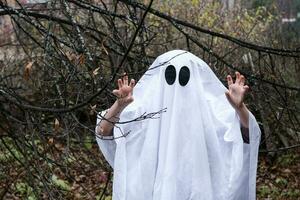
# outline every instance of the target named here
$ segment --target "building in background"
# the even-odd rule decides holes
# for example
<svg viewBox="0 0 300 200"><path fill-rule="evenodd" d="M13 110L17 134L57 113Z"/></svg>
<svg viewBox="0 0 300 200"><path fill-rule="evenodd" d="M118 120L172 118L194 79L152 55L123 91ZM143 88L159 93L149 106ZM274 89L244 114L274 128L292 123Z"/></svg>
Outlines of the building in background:
<svg viewBox="0 0 300 200"><path fill-rule="evenodd" d="M11 17L8 15L3 15L1 16L0 17L0 60L2 60L9 56L14 55L18 50L15 33L15 29L18 27L14 27ZM34 9L36 8L40 9L41 8L45 8L47 4L48 0L18 0L18 2L15 0L6 0L7 5L10 7L16 8L20 8L20 5L27 8L29 7ZM0 7L0 11L4 11L6 10Z"/></svg>
<svg viewBox="0 0 300 200"><path fill-rule="evenodd" d="M289 23L296 22L297 18L297 11L295 6L296 1L292 0L278 0L277 5L278 3L278 8L280 12L281 15L282 23Z"/></svg>
<svg viewBox="0 0 300 200"><path fill-rule="evenodd" d="M237 6L240 7L241 5L241 0L221 0L222 4L223 4L223 8L226 9L232 10L233 8Z"/></svg>

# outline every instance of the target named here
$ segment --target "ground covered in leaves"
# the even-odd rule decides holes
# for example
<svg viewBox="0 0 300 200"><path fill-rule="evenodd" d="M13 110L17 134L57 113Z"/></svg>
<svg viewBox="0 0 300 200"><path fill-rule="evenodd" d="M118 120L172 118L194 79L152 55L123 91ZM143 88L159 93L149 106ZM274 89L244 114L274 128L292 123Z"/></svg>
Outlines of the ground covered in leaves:
<svg viewBox="0 0 300 200"><path fill-rule="evenodd" d="M291 151L280 153L273 159L271 159L265 155L260 155L259 162L257 181L257 193L258 199L265 200L300 200L300 151L298 150Z"/></svg>
<svg viewBox="0 0 300 200"><path fill-rule="evenodd" d="M105 162L102 162L103 159L96 144L86 146L89 150L89 154L83 151L78 151L72 152L69 157L65 158L68 167L66 168L40 160L40 167L39 171L31 171L36 180L41 176L47 178L43 180L48 182L50 187L46 188L41 184L41 189L38 191L34 190L32 183L28 182L29 178L27 168L17 163L15 156L18 157L17 151L12 149L14 156L11 156L3 147L0 150L0 199L26 199L30 200L43 199L87 199L110 200L112 188L112 175L111 170ZM293 200L300 199L300 150L292 150L294 151L281 152L276 155L274 159L271 159L264 154L260 154L257 181L257 197L261 200ZM48 167L47 170L51 169L51 173L40 174L44 168ZM63 147L57 144L56 153L59 154ZM104 168L96 165L94 161L96 158ZM46 189L51 190L52 198ZM56 159L62 159L58 154Z"/></svg>

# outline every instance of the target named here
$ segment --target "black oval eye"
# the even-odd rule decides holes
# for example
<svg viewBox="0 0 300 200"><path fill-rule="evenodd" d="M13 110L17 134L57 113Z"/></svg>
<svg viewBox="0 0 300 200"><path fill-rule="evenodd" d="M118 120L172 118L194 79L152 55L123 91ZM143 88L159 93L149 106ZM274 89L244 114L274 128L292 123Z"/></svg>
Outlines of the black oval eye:
<svg viewBox="0 0 300 200"><path fill-rule="evenodd" d="M190 71L188 67L184 66L180 69L179 76L179 82L181 86L185 86L188 82L190 77Z"/></svg>
<svg viewBox="0 0 300 200"><path fill-rule="evenodd" d="M176 76L176 70L174 66L173 65L169 65L166 69L165 72L165 76L166 82L170 85L171 85L175 82Z"/></svg>

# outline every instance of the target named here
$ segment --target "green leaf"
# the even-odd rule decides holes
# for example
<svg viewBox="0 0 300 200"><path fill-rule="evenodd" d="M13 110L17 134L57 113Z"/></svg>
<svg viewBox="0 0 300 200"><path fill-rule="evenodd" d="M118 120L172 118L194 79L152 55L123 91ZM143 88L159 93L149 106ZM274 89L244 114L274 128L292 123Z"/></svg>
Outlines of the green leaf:
<svg viewBox="0 0 300 200"><path fill-rule="evenodd" d="M70 191L71 189L70 185L69 185L68 181L63 180L58 178L56 175L52 175L52 181L54 184L55 185L61 189L63 190Z"/></svg>

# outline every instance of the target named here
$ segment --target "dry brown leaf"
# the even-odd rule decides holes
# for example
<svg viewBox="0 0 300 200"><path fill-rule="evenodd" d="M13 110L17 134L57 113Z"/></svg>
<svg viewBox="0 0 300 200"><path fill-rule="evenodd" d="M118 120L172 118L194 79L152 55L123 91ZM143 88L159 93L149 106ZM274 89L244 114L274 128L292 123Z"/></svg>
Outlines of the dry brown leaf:
<svg viewBox="0 0 300 200"><path fill-rule="evenodd" d="M108 54L108 52L104 45L104 40L102 43L102 48L106 54L107 56Z"/></svg>
<svg viewBox="0 0 300 200"><path fill-rule="evenodd" d="M24 72L24 79L28 81L32 70L32 68L34 61L30 61L25 67Z"/></svg>
<svg viewBox="0 0 300 200"><path fill-rule="evenodd" d="M97 105L96 104L92 106L91 107L90 105L91 109L89 114L92 115L95 113L96 113L96 109Z"/></svg>
<svg viewBox="0 0 300 200"><path fill-rule="evenodd" d="M81 53L78 59L78 63L81 65L85 63L85 56L82 54Z"/></svg>
<svg viewBox="0 0 300 200"><path fill-rule="evenodd" d="M55 143L54 145L58 150L63 151L64 150L64 146L63 145L59 143Z"/></svg>
<svg viewBox="0 0 300 200"><path fill-rule="evenodd" d="M283 169L282 171L283 173L287 173L288 174L293 172L289 169Z"/></svg>
<svg viewBox="0 0 300 200"><path fill-rule="evenodd" d="M49 145L53 144L54 140L55 139L51 138L48 140L48 144L51 144Z"/></svg>
<svg viewBox="0 0 300 200"><path fill-rule="evenodd" d="M55 119L54 125L54 129L57 133L58 132L60 125L59 121L56 117Z"/></svg>
<svg viewBox="0 0 300 200"><path fill-rule="evenodd" d="M97 67L94 71L93 69L92 75L94 76L98 75L100 68L99 66L98 69Z"/></svg>
<svg viewBox="0 0 300 200"><path fill-rule="evenodd" d="M72 61L73 65L75 62L79 62L78 59L79 61L80 55L76 55L75 53L67 52L65 53L67 54L65 54L71 63Z"/></svg>

